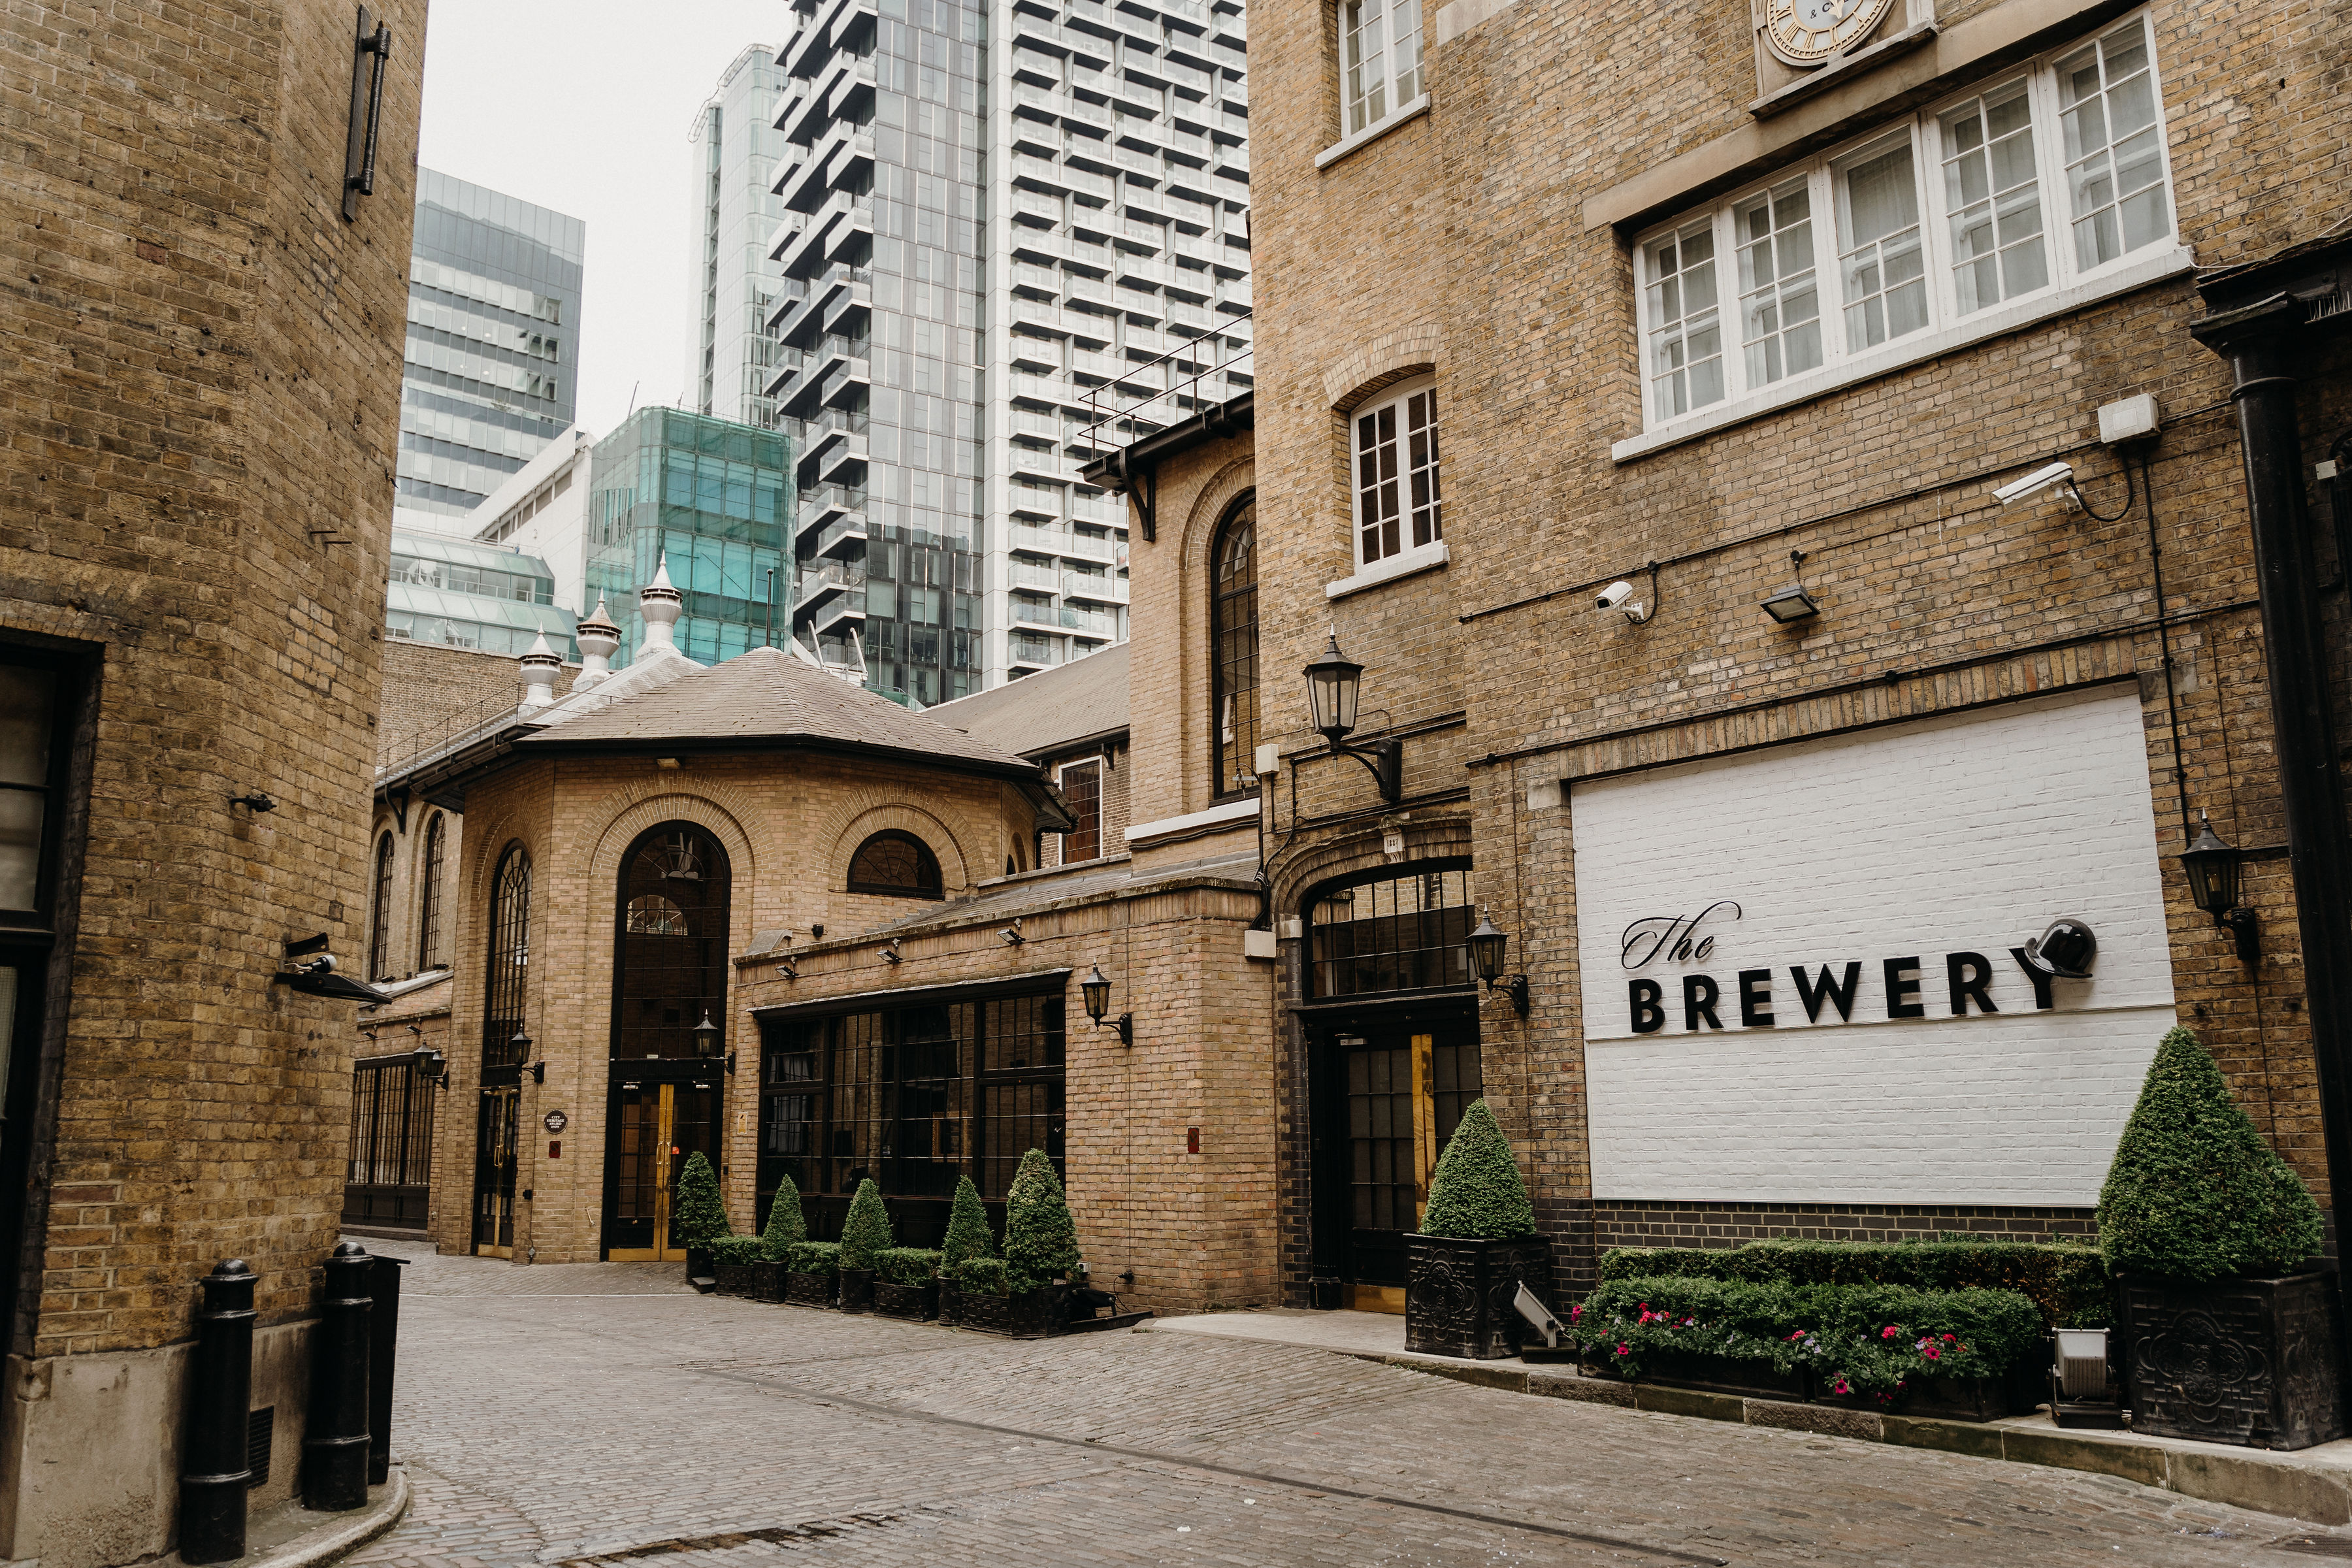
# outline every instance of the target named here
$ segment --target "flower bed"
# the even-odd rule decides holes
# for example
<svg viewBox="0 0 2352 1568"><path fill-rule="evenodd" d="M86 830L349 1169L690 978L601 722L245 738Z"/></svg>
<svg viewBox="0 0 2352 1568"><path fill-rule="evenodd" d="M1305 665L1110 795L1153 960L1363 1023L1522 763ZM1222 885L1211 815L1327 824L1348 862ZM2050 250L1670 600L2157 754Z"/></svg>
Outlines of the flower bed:
<svg viewBox="0 0 2352 1568"><path fill-rule="evenodd" d="M1668 1276L1708 1279L1758 1285L1893 1285L1933 1292L1981 1289L2012 1291L2032 1300L2047 1326L2105 1326L2111 1323L2116 1289L2097 1249L2087 1246L1952 1241L1874 1244L1792 1240L1755 1242L1734 1248L1612 1248L1602 1256L1599 1272L1603 1283Z"/></svg>
<svg viewBox="0 0 2352 1568"><path fill-rule="evenodd" d="M2013 1368L2029 1362L2041 1343L2041 1315L2031 1300L2015 1292L1981 1289L1924 1291L1897 1287L1761 1285L1683 1277L1609 1280L1571 1310L1568 1334L1588 1363L1605 1375L1690 1383L1736 1392L1897 1406L1916 1395L1941 1407L2002 1415L2009 1401L1999 1390ZM1930 1389L1929 1383L1990 1386Z"/></svg>

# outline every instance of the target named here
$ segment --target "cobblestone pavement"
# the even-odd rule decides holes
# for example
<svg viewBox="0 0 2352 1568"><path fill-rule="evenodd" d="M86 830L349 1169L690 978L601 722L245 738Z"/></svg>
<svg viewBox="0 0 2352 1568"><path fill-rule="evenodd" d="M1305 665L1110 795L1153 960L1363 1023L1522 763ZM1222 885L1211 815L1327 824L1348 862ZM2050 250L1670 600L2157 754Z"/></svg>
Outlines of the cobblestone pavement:
<svg viewBox="0 0 2352 1568"><path fill-rule="evenodd" d="M884 1320L693 1296L674 1265L520 1267L371 1240L375 1250L407 1257L393 1450L407 1466L417 1500L401 1527L352 1560L383 1568L475 1568L670 1560L665 1568L764 1568L780 1558L830 1563L1618 1564L2084 1565L2307 1564L2321 1559L2281 1546L2314 1536L2352 1556L2352 1541L2105 1478L1506 1394L1303 1348L1192 1336L1120 1333L1024 1342Z"/></svg>

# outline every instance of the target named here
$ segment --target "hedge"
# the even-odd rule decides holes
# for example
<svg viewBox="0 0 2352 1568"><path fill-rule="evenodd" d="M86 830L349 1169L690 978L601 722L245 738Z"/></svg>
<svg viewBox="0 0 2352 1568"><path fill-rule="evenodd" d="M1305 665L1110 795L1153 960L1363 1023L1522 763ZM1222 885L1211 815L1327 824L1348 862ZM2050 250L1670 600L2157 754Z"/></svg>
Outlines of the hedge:
<svg viewBox="0 0 2352 1568"><path fill-rule="evenodd" d="M835 1242L805 1241L793 1245L785 1260L788 1271L833 1275L838 1268L839 1244Z"/></svg>
<svg viewBox="0 0 2352 1568"><path fill-rule="evenodd" d="M1989 1289L1924 1291L1898 1286L1756 1284L1683 1276L1655 1276L1609 1280L1571 1310L1567 1338L1623 1377L1639 1376L1661 1352L1713 1356L1771 1368L1780 1374L1810 1370L1825 1394L1867 1394L1890 1404L1912 1377L1997 1377L2040 1351L2043 1322L2034 1304L2018 1292Z"/></svg>
<svg viewBox="0 0 2352 1568"><path fill-rule="evenodd" d="M956 1270L958 1288L966 1292L1003 1297L1012 1294L1009 1267L1003 1259L973 1258L965 1259Z"/></svg>
<svg viewBox="0 0 2352 1568"><path fill-rule="evenodd" d="M939 1250L913 1247L889 1247L875 1254L875 1269L879 1279L904 1286L921 1286L929 1283L938 1274L942 1255Z"/></svg>
<svg viewBox="0 0 2352 1568"><path fill-rule="evenodd" d="M714 1239L711 1245L714 1262L719 1265L737 1266L756 1264L762 1260L762 1240L758 1237L729 1236Z"/></svg>
<svg viewBox="0 0 2352 1568"><path fill-rule="evenodd" d="M1599 1272L1603 1282L1661 1276L1711 1279L1759 1284L1822 1285L1897 1285L1926 1290L1983 1289L2014 1291L2030 1299L2049 1326L2102 1326L2111 1321L2114 1290L2097 1249L2081 1245L1942 1241L1880 1244L1800 1240L1758 1241L1735 1248L1612 1248L1601 1257Z"/></svg>
<svg viewBox="0 0 2352 1568"><path fill-rule="evenodd" d="M1531 1204L1509 1145L1483 1098L1469 1105L1439 1159L1431 1180L1430 1194L1420 1229L1423 1235L1458 1238L1515 1238L1536 1235Z"/></svg>

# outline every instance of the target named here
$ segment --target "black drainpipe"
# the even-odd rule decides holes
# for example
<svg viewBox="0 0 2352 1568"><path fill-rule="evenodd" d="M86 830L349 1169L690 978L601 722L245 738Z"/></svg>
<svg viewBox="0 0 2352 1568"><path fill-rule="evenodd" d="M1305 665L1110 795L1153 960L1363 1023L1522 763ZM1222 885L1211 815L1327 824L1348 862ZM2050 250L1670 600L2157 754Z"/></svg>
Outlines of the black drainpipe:
<svg viewBox="0 0 2352 1568"><path fill-rule="evenodd" d="M2352 1214L2352 837L2347 836L2310 537L2305 517L2296 402L2298 346L2307 313L2302 301L2284 292L2191 322L2195 340L2229 361L2232 370L2263 626L2267 672L2303 959L2304 981L2328 1165L2332 1227ZM2338 1313L2339 1331L2352 1337L2352 1313ZM2352 1338L2347 1338L2345 1365L2352 1368Z"/></svg>

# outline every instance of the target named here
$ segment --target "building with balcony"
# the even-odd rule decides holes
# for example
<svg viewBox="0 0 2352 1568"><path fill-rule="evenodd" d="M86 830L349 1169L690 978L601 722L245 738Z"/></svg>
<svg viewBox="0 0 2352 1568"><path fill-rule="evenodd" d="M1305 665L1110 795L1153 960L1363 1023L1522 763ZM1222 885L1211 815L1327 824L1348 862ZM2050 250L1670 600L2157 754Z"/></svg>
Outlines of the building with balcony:
<svg viewBox="0 0 2352 1568"><path fill-rule="evenodd" d="M698 109L688 132L698 222L692 243L693 321L698 324L686 380L689 403L698 413L770 429L776 424L775 403L764 391L773 374L778 346L763 329L782 274L769 250L783 208L772 187L784 142L775 125L784 79L772 45L751 44L734 58L710 98Z"/></svg>
<svg viewBox="0 0 2352 1568"><path fill-rule="evenodd" d="M1241 6L1181 0L917 7L902 21L869 0L803 0L778 61L787 84L776 122L786 142L774 188L786 212L772 251L785 278L768 323L781 354L767 389L799 441L794 627L825 659L877 689L940 702L1084 656L1126 637L1128 506L1079 477L1078 464L1246 390L1249 293L1246 82ZM845 636L847 568L866 563L864 626Z"/></svg>
<svg viewBox="0 0 2352 1568"><path fill-rule="evenodd" d="M585 226L581 220L426 169L418 170L396 481L401 525L411 530L471 533L459 522L572 423Z"/></svg>

